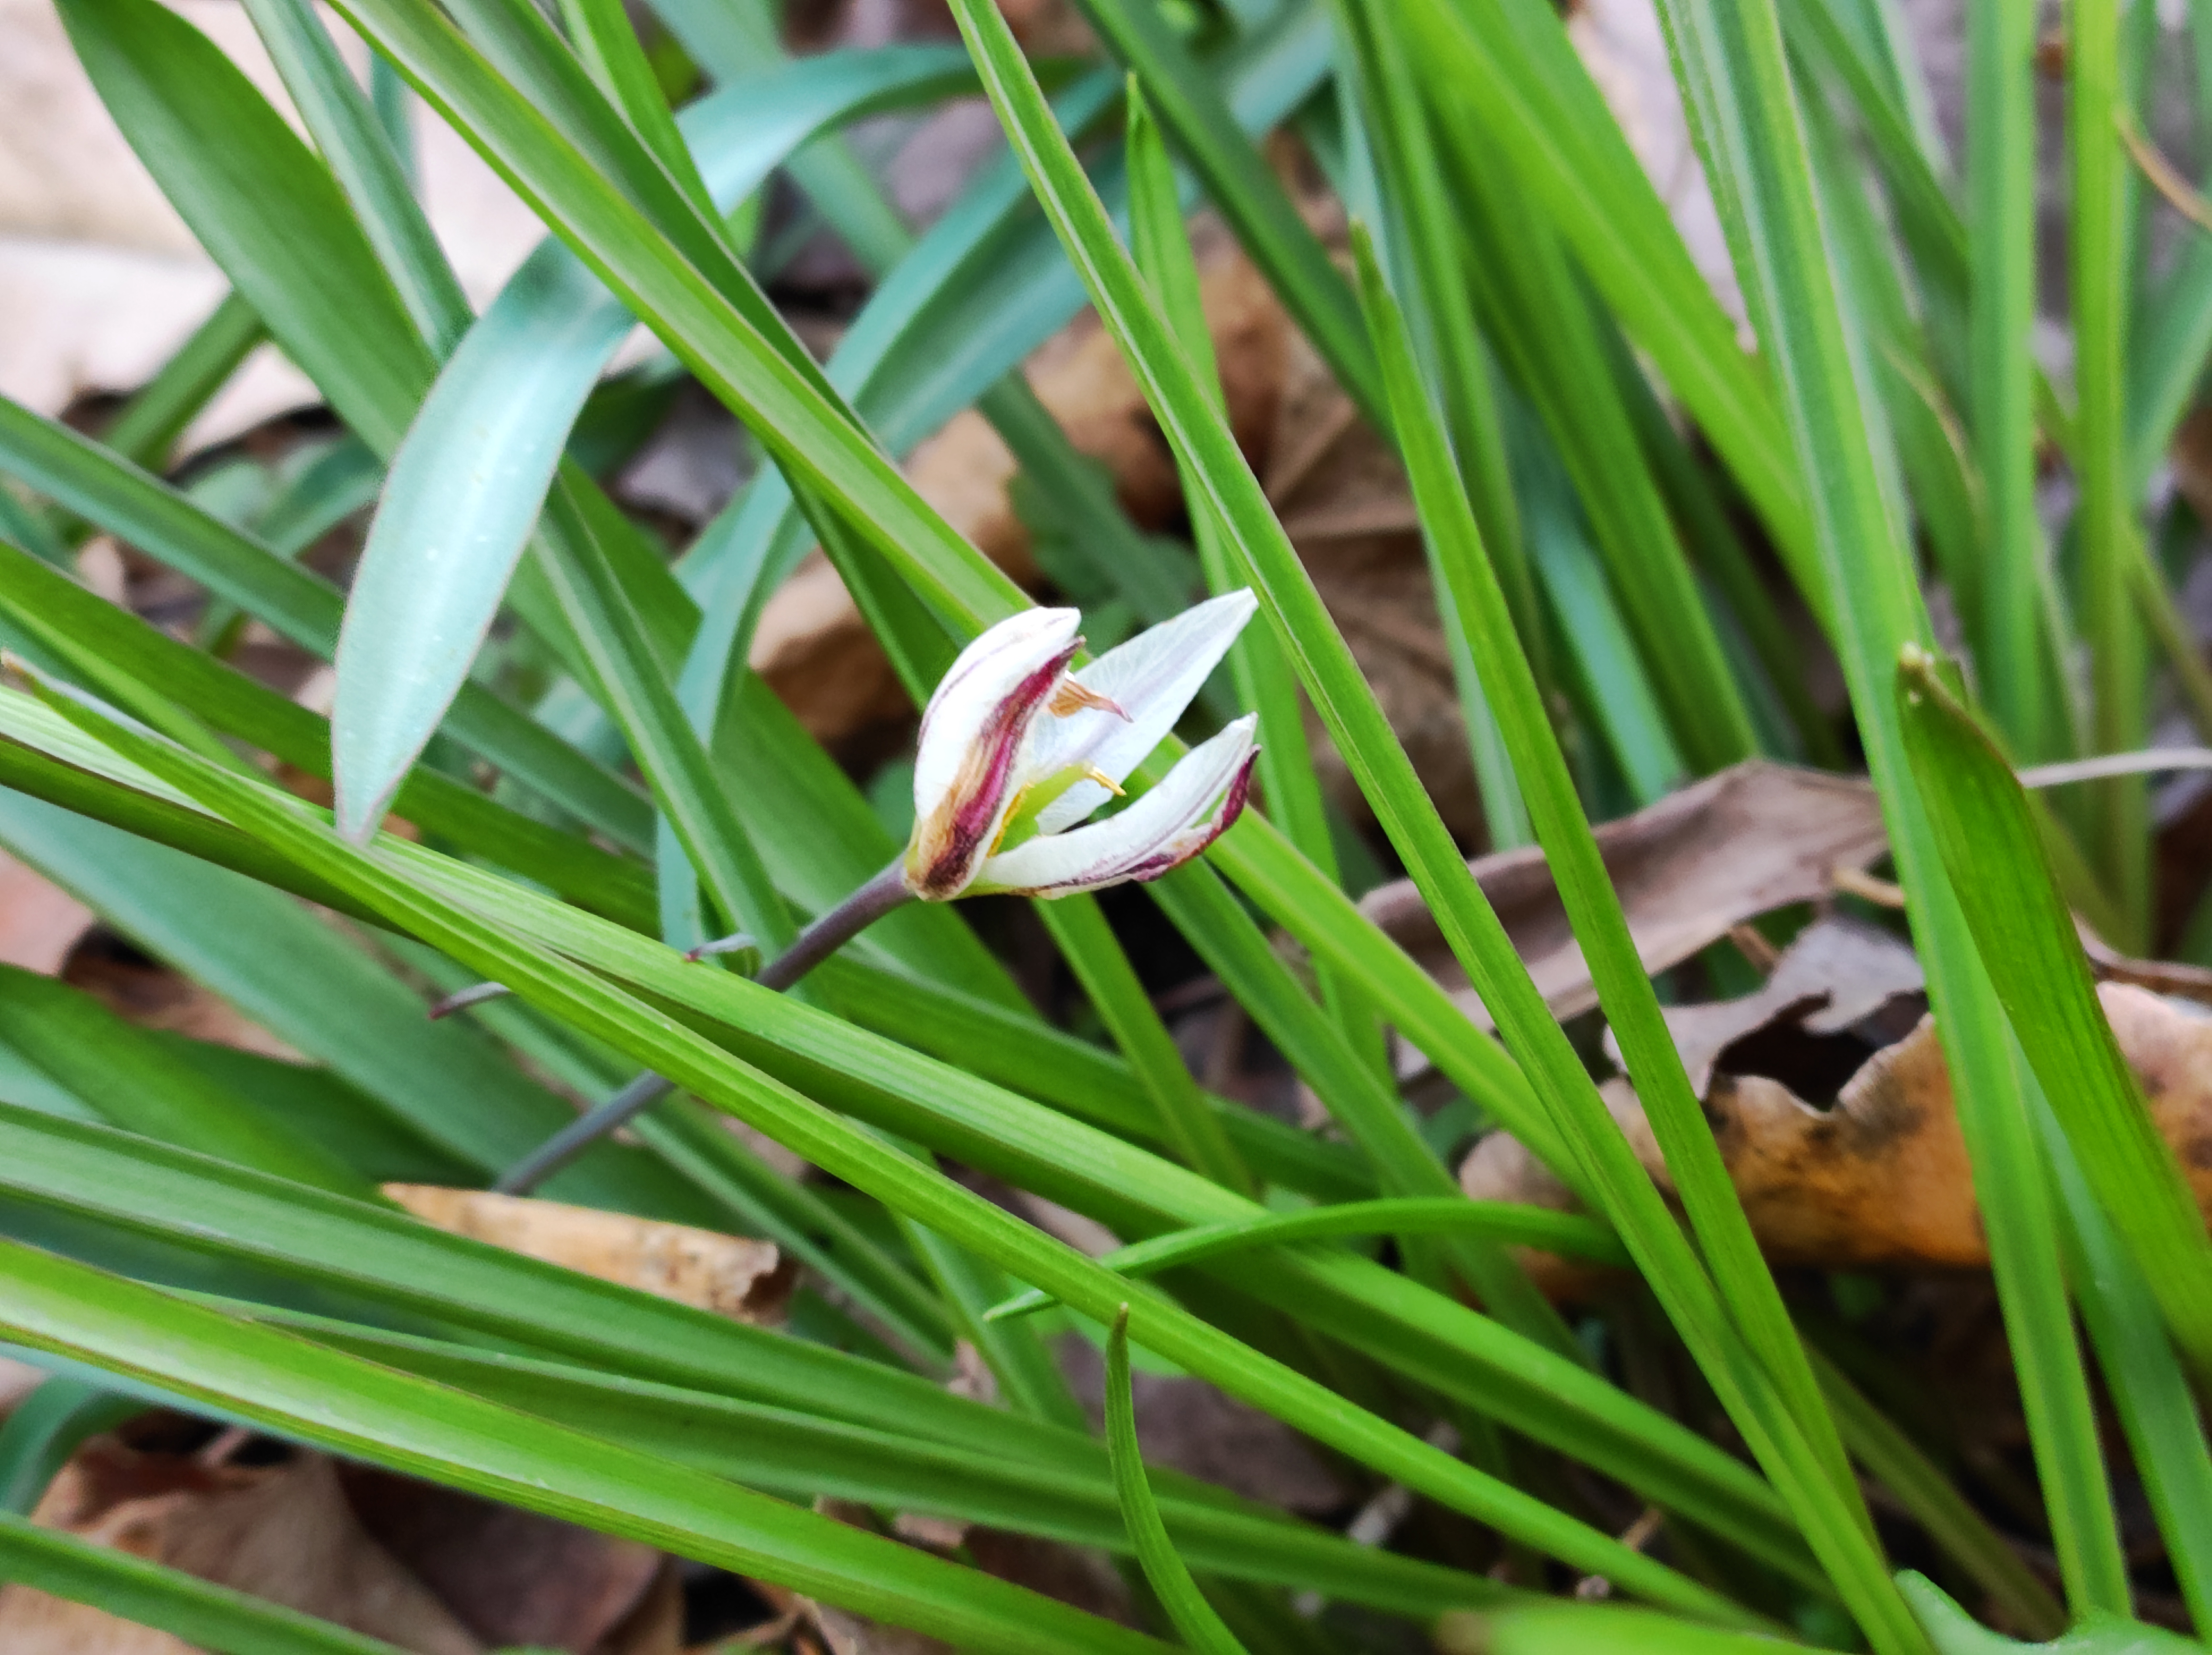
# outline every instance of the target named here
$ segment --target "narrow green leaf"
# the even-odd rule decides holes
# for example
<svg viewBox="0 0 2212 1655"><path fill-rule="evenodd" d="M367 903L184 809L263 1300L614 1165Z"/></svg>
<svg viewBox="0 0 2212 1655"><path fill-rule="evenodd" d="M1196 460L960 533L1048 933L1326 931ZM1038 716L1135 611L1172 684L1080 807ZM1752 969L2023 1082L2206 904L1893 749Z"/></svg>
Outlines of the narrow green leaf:
<svg viewBox="0 0 2212 1655"><path fill-rule="evenodd" d="M399 355L378 348L386 334L416 340L412 323L328 169L312 155L230 59L184 19L151 0L68 0L59 9L74 45L107 107L186 221L294 361L329 396L340 415L375 447L388 449L401 435L393 409L410 407L428 382L430 360L422 346Z"/></svg>
<svg viewBox="0 0 2212 1655"><path fill-rule="evenodd" d="M1114 1319L1108 1345L1105 1403L1108 1449L1122 1515L1146 1577L1184 1645L1203 1655L1247 1655L1243 1646L1205 1598L1177 1552L1164 1525L1141 1458L1130 1379L1128 1345L1128 1308L1125 1304Z"/></svg>
<svg viewBox="0 0 2212 1655"><path fill-rule="evenodd" d="M1158 1644L1025 1590L720 1480L10 1242L0 1242L0 1276L8 1282L0 1325L14 1340L152 1383L262 1426L336 1452L712 1562L980 1650L1091 1655L1159 1650Z"/></svg>
<svg viewBox="0 0 2212 1655"><path fill-rule="evenodd" d="M1916 653L1899 661L1895 684L1906 744L1942 854L2005 1012L2100 1204L2141 1268L2181 1350L2199 1374L2212 1374L2212 1240L2171 1149L2159 1134L2104 1015L2069 912L2056 890L2021 787L1998 751L1945 686L1931 658Z"/></svg>
<svg viewBox="0 0 2212 1655"><path fill-rule="evenodd" d="M249 0L247 12L316 144L357 215L358 222L405 306L415 330L436 355L447 353L471 318L471 309L446 258L374 107L356 82L323 23L307 0Z"/></svg>
<svg viewBox="0 0 2212 1655"><path fill-rule="evenodd" d="M662 1001L705 1015L744 1058L864 1120L1085 1211L1126 1234L1200 1223L1255 1210L1228 1191L1068 1119L1027 1106L957 1068L933 1064L724 973L690 965L650 941L448 860L387 840L382 853L398 858L415 888L447 893L468 906L492 912L541 945L585 960ZM1820 1578L1782 1523L1779 1501L1747 1469L1672 1421L1633 1403L1577 1366L1542 1351L1396 1273L1347 1255L1288 1255L1276 1270L1239 1284L1323 1331L1364 1349L1424 1384L1599 1464L1818 1590ZM104 762L117 775L159 795L167 785L109 755ZM36 734L18 717L18 736Z"/></svg>
<svg viewBox="0 0 2212 1655"><path fill-rule="evenodd" d="M149 952L212 987L254 1022L328 1065L452 1153L487 1173L508 1165L574 1117L568 1105L515 1070L495 1048L465 1028L426 1021L423 1001L326 925L267 888L15 794L0 798L0 841L106 917ZM702 1217L696 1198L678 1181L630 1150L607 1145L550 1188L557 1195L623 1209Z"/></svg>
<svg viewBox="0 0 2212 1655"><path fill-rule="evenodd" d="M1616 1655L1616 1651L1636 1650L1641 1655L1773 1655L1773 1640L1698 1627L1630 1607L1552 1602L1493 1615L1447 1616L1438 1627L1437 1646L1441 1655Z"/></svg>
<svg viewBox="0 0 2212 1655"><path fill-rule="evenodd" d="M13 1406L0 1430L0 1537L7 1531L7 1518L28 1518L56 1475L84 1441L144 1411L146 1404L137 1398L111 1391L58 1373L46 1378ZM0 1559L5 1559L5 1540L0 1537Z"/></svg>
<svg viewBox="0 0 2212 1655"><path fill-rule="evenodd" d="M1127 1276L1146 1276L1229 1253L1294 1243L1391 1234L1474 1231L1514 1244L1624 1265L1628 1256L1610 1232L1586 1219L1529 1206L1450 1197L1388 1197L1218 1222L1162 1234L1100 1256L1101 1264ZM987 1314L994 1321L1027 1315L1052 1303L1049 1294L1034 1289L994 1306Z"/></svg>
<svg viewBox="0 0 2212 1655"><path fill-rule="evenodd" d="M1079 8L1112 53L1144 88L1166 132L1203 179L1211 199L1340 384L1371 421L1387 425L1371 350L1359 324L1357 306L1343 278L1257 148L1242 130L1206 75L1173 32L1154 0L1079 0Z"/></svg>
<svg viewBox="0 0 2212 1655"><path fill-rule="evenodd" d="M1605 1210L1778 1487L1810 1544L1856 1612L1880 1610L1887 1581L1861 1496L1805 1356L1681 1065L1556 743L1463 492L1449 464L1442 431L1417 376L1409 339L1364 237L1354 232L1363 294L1394 403L1415 498L1455 591L1540 837L1688 1216L1711 1268L1710 1277L1688 1251L1671 1216L1656 1209L1646 1185L1621 1166L1625 1146L1549 1015L1513 1028L1505 995L1535 997L1526 974L1501 971L1490 939L1453 938L1455 954L1471 971L1482 965L1485 1003L1545 1066L1554 1115L1565 1125L1587 1172L1606 1192Z"/></svg>
<svg viewBox="0 0 2212 1655"><path fill-rule="evenodd" d="M2129 752L2142 746L2148 727L2146 664L2142 627L2131 598L2132 565L2140 530L2127 467L2125 357L2132 262L2129 229L2130 168L2118 124L2130 118L2120 82L2118 5L2092 2L2072 11L2069 27L2069 275L2078 409L2073 458L2081 496L2075 523L2084 605L2083 631L2092 657L2094 739L2099 752ZM2141 953L2149 922L2150 884L2147 781L2139 774L2098 783L2095 858L2124 928L2114 945Z"/></svg>
<svg viewBox="0 0 2212 1655"><path fill-rule="evenodd" d="M1736 343L1734 331L1553 10L1541 0L1413 0L1402 13L1419 43L1414 59L1445 131L1465 123L1486 134L1571 246L1584 271L1718 451L1765 521L1798 588L1825 627L1833 614L1818 567L1803 482L1775 417L1772 389Z"/></svg>
<svg viewBox="0 0 2212 1655"><path fill-rule="evenodd" d="M136 464L160 471L179 436L266 336L266 330L250 305L234 291L228 295L158 371L118 411L100 433L102 442Z"/></svg>
<svg viewBox="0 0 2212 1655"><path fill-rule="evenodd" d="M1929 635L1912 562L1887 491L1862 391L1871 368L1837 287L1776 8L1762 0L1724 6L1705 0L1663 0L1687 105L1763 350L1774 365L1787 427L1799 454L1856 724L1882 803L1967 1142L2015 1363L2045 1421L2035 1438L2077 1603L2106 1602L2120 1580L2106 1520L2075 1531L2069 1519L2100 1513L2095 1437L2077 1344L2062 1297L2048 1197L2018 1079L2017 1056L1985 971L1938 852L1906 752L1893 689L1898 652ZM1919 1649L1925 1641L1893 1593L1883 1594L1866 1628L1883 1648Z"/></svg>
<svg viewBox="0 0 2212 1655"><path fill-rule="evenodd" d="M2020 1652L2046 1650L2053 1655L2182 1655L2203 1646L2157 1628L2112 1614L2094 1613L2071 1631L2045 1644L2026 1644L1981 1627L1930 1581L1913 1571L1905 1571L1899 1575L1899 1585L1940 1655L2016 1655Z"/></svg>
<svg viewBox="0 0 2212 1655"><path fill-rule="evenodd" d="M2066 1625L2066 1610L2009 1540L1991 1525L1905 1434L1896 1427L1832 1363L1816 1355L1816 1368L1853 1458L1887 1488L2018 1627L2039 1634L2055 1634Z"/></svg>
<svg viewBox="0 0 2212 1655"><path fill-rule="evenodd" d="M327 780L331 773L330 737L325 719L241 673L174 640L143 619L106 602L46 565L0 542L0 606L27 626L94 654L110 667L161 692L217 730L243 740L307 773ZM568 899L635 926L651 924L650 882L642 869L512 811L438 772L422 767L410 773L396 802L401 814L419 826L559 892Z"/></svg>
<svg viewBox="0 0 2212 1655"><path fill-rule="evenodd" d="M2037 1118L2063 1209L2069 1270L2078 1302L2166 1543L2166 1555L2199 1632L2212 1627L2212 1446L2188 1379L2160 1321L2157 1304L2142 1272L2095 1201L2075 1154L2046 1101L2037 1097Z"/></svg>
<svg viewBox="0 0 2212 1655"><path fill-rule="evenodd" d="M417 888L381 845L374 855L349 848L303 808L245 779L234 779L70 703L57 707L131 761L181 786L378 907L427 941L720 1106L731 1109L818 1166L1094 1317L1108 1317L1119 1301L1119 1278L1039 1234L1001 1209L854 1129L838 1116L727 1055L698 1034L584 970L520 943L499 925ZM1750 1617L1735 1605L1516 1490L1456 1462L1371 1415L1348 1412L1334 1394L1179 1312L1146 1302L1142 1332L1149 1348L1409 1484L1587 1567L1596 1566L1629 1588L1705 1618L1744 1624ZM798 1010L785 997L756 991L754 997ZM748 986L720 973L702 973L735 990ZM1225 1201L1229 1192L1194 1179Z"/></svg>
<svg viewBox="0 0 2212 1655"><path fill-rule="evenodd" d="M338 760L352 815L364 817L411 764L467 675L543 504L572 427L635 318L560 242L550 239L529 258L455 349L401 445L349 600L341 670ZM751 192L781 160L819 130L866 112L941 95L969 76L963 57L949 48L902 48L878 52L830 53L729 89L686 112L684 122L714 199L726 208Z"/></svg>
<svg viewBox="0 0 2212 1655"><path fill-rule="evenodd" d="M1979 574L1983 629L1977 648L1992 717L2025 761L2033 761L2053 750L2045 724L2046 700L2037 594L2043 549L2034 499L2035 466L2031 338L2035 306L2034 53L2037 21L2032 0L1996 0L1969 15L1968 187L1973 262L1970 304L1970 408L1976 464L1984 488L1988 537Z"/></svg>
<svg viewBox="0 0 2212 1655"><path fill-rule="evenodd" d="M323 1188L364 1197L373 1192L368 1184L315 1144L241 1109L221 1088L190 1069L180 1069L153 1038L85 992L20 968L0 966L0 1039L119 1126Z"/></svg>
<svg viewBox="0 0 2212 1655"><path fill-rule="evenodd" d="M289 1313L267 1318L365 1357L796 1501L826 1495L896 1510L926 1513L1120 1553L1130 1548L1100 1444L1073 1429L1057 1432L1053 1457L1003 1444L996 1453L908 1431L896 1411L864 1422L708 1394L705 1391ZM1204 1571L1235 1579L1315 1589L1328 1597L1407 1615L1426 1615L1510 1595L1485 1578L1365 1547L1173 1472L1154 1471L1159 1510L1177 1545ZM979 1431L1008 1417L1004 1409L975 1409Z"/></svg>
<svg viewBox="0 0 2212 1655"><path fill-rule="evenodd" d="M208 513L173 489L76 433L0 397L0 464L71 510L273 627L281 635L327 660L335 650L345 600L334 586ZM624 846L649 845L651 807L638 791L477 684L469 684L455 698L447 732Z"/></svg>
<svg viewBox="0 0 2212 1655"><path fill-rule="evenodd" d="M1483 306L1486 330L1521 390L1540 413L1575 487L1648 673L1659 690L1676 740L1699 771L1711 771L1749 755L1757 746L1750 716L1620 398L1605 356L1603 337L1562 237L1550 230L1510 172L1497 168L1471 127L1461 124L1444 128L1445 151L1474 248L1467 271Z"/></svg>

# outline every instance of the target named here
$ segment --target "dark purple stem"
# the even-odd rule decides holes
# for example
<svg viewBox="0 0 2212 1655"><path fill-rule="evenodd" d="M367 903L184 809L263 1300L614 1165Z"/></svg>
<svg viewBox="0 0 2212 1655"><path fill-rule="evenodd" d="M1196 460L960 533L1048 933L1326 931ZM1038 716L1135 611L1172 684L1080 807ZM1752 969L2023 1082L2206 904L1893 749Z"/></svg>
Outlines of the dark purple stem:
<svg viewBox="0 0 2212 1655"><path fill-rule="evenodd" d="M896 861L804 929L784 953L766 965L754 980L776 992L788 989L846 943L878 918L912 899ZM503 1174L492 1187L499 1193L526 1195L601 1138L623 1126L672 1089L671 1082L648 1070L558 1133Z"/></svg>

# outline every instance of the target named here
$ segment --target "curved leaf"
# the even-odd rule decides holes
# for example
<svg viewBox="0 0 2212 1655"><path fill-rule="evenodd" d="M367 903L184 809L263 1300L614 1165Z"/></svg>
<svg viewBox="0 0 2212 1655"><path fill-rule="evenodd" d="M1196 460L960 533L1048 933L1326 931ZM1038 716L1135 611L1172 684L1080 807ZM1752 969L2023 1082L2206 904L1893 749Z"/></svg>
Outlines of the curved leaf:
<svg viewBox="0 0 2212 1655"><path fill-rule="evenodd" d="M1244 1649L1204 1597L1177 1552L1162 1520L1141 1458L1131 1385L1127 1328L1129 1308L1124 1304L1114 1321L1107 1349L1105 1410L1109 1453L1121 1513L1146 1579L1186 1646L1201 1655L1248 1655Z"/></svg>

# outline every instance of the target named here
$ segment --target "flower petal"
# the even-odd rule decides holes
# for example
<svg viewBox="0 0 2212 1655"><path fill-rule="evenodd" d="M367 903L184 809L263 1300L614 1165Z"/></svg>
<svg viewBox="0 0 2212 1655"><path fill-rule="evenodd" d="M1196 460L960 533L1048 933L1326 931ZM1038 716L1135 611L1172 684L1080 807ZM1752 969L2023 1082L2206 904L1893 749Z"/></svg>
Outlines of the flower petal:
<svg viewBox="0 0 2212 1655"><path fill-rule="evenodd" d="M918 739L915 779L915 828L904 859L908 887L927 900L945 900L960 894L994 845L1027 772L1021 761L1030 724L1064 677L1066 664L1079 645L1077 610L1027 609L987 630L961 653L932 695Z"/></svg>
<svg viewBox="0 0 2212 1655"><path fill-rule="evenodd" d="M1241 589L1201 603L1127 640L1072 676L1085 688L1110 700L1127 718L1103 709L1083 709L1066 717L1040 721L1033 731L1030 769L1039 777L1089 763L1118 784L1143 761L1170 731L1257 607L1251 591ZM1038 828L1047 835L1071 827L1103 803L1110 791L1095 781L1079 781L1039 814Z"/></svg>
<svg viewBox="0 0 2212 1655"><path fill-rule="evenodd" d="M1157 876L1202 852L1241 814L1258 749L1255 740L1255 718L1247 714L1186 755L1158 785L1117 815L1061 834L1039 836L984 861L970 888L1051 897Z"/></svg>

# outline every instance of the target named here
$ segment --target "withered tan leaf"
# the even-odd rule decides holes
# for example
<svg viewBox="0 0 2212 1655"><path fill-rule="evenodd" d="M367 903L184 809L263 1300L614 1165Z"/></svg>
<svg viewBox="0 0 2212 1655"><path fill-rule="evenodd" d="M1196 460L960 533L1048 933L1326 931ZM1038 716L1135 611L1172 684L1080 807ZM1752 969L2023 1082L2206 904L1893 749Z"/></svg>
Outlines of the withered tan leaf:
<svg viewBox="0 0 2212 1655"><path fill-rule="evenodd" d="M1925 978L1912 949L1891 933L1849 918L1828 917L1808 925L1776 961L1767 981L1758 991L1737 998L1662 1008L1694 1093L1705 1096L1716 1065L1729 1048L1762 1030L1784 1022L1812 1036L1838 1035L1885 1010L1894 1000L1923 994ZM1609 1028L1603 1036L1604 1050L1617 1067L1625 1068L1616 1037ZM1893 1038L1905 1031L1893 1028L1883 1038Z"/></svg>
<svg viewBox="0 0 2212 1655"><path fill-rule="evenodd" d="M441 1228L738 1320L770 1325L781 1319L793 1276L774 1243L531 1197L428 1185L389 1184L383 1193L416 1216Z"/></svg>
<svg viewBox="0 0 2212 1655"><path fill-rule="evenodd" d="M473 1635L492 1648L530 1647L590 1655L675 1655L681 1646L681 1603L665 1556L657 1549L445 1488L368 1467L347 1465L340 1472L346 1495L368 1531L427 1585Z"/></svg>
<svg viewBox="0 0 2212 1655"><path fill-rule="evenodd" d="M1884 1023L1919 1003L1909 957L1885 959L1871 939L1838 938L1831 920L1784 955L1768 988L1739 1000L1668 1011L1686 1058L1705 1080L1702 1097L1717 1141L1762 1247L1778 1263L1836 1268L1984 1268L1989 1258L1947 1067L1932 1018L1922 1014L1903 1038L1883 1046ZM2201 1205L2212 1214L2212 1015L2124 982L2101 983L2097 992L2159 1130L2173 1149ZM1518 1142L1502 1133L1486 1137L1462 1164L1460 1182L1470 1197L1571 1207L1569 1193ZM1763 1066L1815 1075L1847 1027L1873 1048L1830 1102L1808 1098ZM1601 1088L1608 1106L1638 1157L1664 1191L1674 1186L1632 1087L1618 1078ZM1531 1255L1531 1267L1552 1290L1573 1296L1598 1278L1586 1269ZM1824 960L1836 973L1822 983Z"/></svg>
<svg viewBox="0 0 2212 1655"><path fill-rule="evenodd" d="M369 1536L349 1506L331 1460L304 1452L273 1466L209 1465L191 1457L138 1452L108 1436L89 1442L58 1476L33 1513L34 1520L380 1638L422 1655L478 1655L484 1647L414 1574ZM15 1655L184 1655L190 1646L89 1608L14 1584L0 1588L0 1647Z"/></svg>
<svg viewBox="0 0 2212 1655"><path fill-rule="evenodd" d="M1877 797L1865 780L1753 760L1726 770L1595 832L1646 969L1656 973L1679 963L1722 937L1734 925L1777 907L1826 896L1836 867L1863 869L1887 852ZM1468 864L1555 1015L1572 1016L1596 1005L1595 988L1540 849L1530 847L1477 858ZM1444 983L1473 1021L1486 1028L1493 1026L1411 881L1379 887L1362 900L1363 910Z"/></svg>

